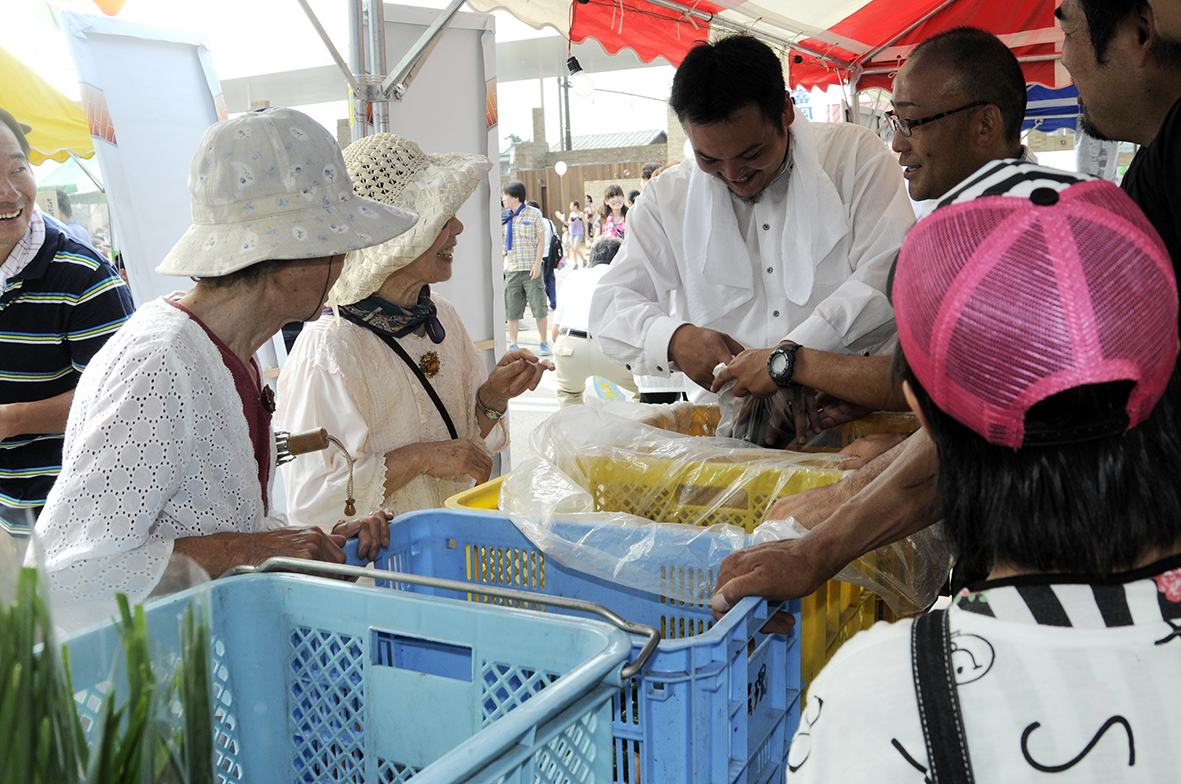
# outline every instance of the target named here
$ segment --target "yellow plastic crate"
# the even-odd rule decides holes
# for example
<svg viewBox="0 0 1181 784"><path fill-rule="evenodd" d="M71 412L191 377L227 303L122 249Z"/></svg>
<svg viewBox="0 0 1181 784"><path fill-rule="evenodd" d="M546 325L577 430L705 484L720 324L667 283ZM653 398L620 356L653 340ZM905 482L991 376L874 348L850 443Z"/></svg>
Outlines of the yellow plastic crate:
<svg viewBox="0 0 1181 784"><path fill-rule="evenodd" d="M801 679L808 684L844 642L879 619L895 620L885 603L872 592L858 586L833 580L801 601ZM797 472L777 498L771 499L764 493L753 493L754 503L732 510L731 520L718 518L714 522L730 522L749 531L760 522L767 507L776 499L805 489L831 484L841 477L840 471L817 469ZM651 479L654 486L662 476L629 474L627 467L609 466L603 461L594 471L597 478L595 498L596 511L606 509L601 500L619 504L608 511L634 512L635 506L627 503L628 495L646 479ZM445 502L448 508L488 511L497 509L503 476L451 497ZM678 522L675 517L693 514L693 504L679 504L678 500L700 498L705 491L698 486L669 483L664 509L673 516L662 521ZM693 481L707 481L706 489L724 486L727 477L740 470L741 466L711 465ZM612 489L607 480L621 478L624 487Z"/></svg>
<svg viewBox="0 0 1181 784"><path fill-rule="evenodd" d="M763 521L770 506L780 498L813 488L834 484L843 478L843 472L822 465L789 469L785 478L783 469L769 466L761 469L740 462L666 460L644 457L633 460L618 460L608 456L589 455L583 458L596 511L621 512L640 515L655 522L696 523L708 509L709 524L725 523L741 527L749 534Z"/></svg>
<svg viewBox="0 0 1181 784"><path fill-rule="evenodd" d="M809 446L800 450L818 452L839 451L861 437L878 434L896 434L909 435L918 429L919 423L916 415L910 412L875 412L859 419L812 435ZM692 436L715 436L720 420L720 410L717 404L693 404L684 401L663 406L653 406L651 411L636 421L664 430Z"/></svg>
<svg viewBox="0 0 1181 784"><path fill-rule="evenodd" d="M501 476L454 495L445 500L445 508L487 511L499 509L499 500L501 485L505 477Z"/></svg>

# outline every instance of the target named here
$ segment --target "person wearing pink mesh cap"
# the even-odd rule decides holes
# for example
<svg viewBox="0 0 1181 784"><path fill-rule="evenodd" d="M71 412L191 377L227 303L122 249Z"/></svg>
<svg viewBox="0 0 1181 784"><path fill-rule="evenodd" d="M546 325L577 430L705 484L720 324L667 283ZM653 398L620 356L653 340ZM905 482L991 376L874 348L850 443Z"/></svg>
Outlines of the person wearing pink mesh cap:
<svg viewBox="0 0 1181 784"><path fill-rule="evenodd" d="M906 397L936 444L939 462L934 479L946 533L966 560L986 565L988 577L956 594L949 609L865 631L842 647L812 684L788 760L788 782L1029 781L1060 772L1064 781L1165 781L1176 777L1175 739L1181 729L1181 487L1175 480L1181 464L1174 396L1164 394L1178 353L1178 296L1172 262L1159 235L1127 195L1107 181L1053 182L1048 171L1010 163L994 169L991 189L967 187L911 230L901 250L894 290L900 346L895 359ZM857 727L857 754L848 753L850 728Z"/></svg>

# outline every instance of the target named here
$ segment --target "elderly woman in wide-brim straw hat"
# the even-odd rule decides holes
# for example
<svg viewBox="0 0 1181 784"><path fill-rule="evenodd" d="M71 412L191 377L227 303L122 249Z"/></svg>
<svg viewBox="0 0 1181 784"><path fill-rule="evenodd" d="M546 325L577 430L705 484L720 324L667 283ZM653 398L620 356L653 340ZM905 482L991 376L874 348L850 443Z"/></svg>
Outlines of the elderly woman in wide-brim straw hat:
<svg viewBox="0 0 1181 784"><path fill-rule="evenodd" d="M174 554L188 555L214 577L233 566L282 555L343 562L342 539L315 529L293 529L270 508L276 449L270 421L274 398L264 386L253 354L287 322L317 318L349 252L396 237L416 222L413 214L355 194L338 145L327 131L301 112L275 107L216 124L206 131L190 169L193 223L157 269L163 274L193 277L197 283L188 293L145 303L93 359L77 386L65 439L62 471L37 525L53 590L77 611L112 601L117 590L136 603L146 598L160 580ZM346 536L360 529L380 542L385 514L336 529Z"/></svg>
<svg viewBox="0 0 1181 784"><path fill-rule="evenodd" d="M292 431L322 426L342 440L354 459L353 486L358 510L385 507L397 512L440 507L448 496L488 479L492 465L490 455L506 446L508 437L504 415L509 399L536 386L544 370L553 368L524 350L506 353L489 375L453 304L431 291L430 285L451 279L457 238L464 226L454 214L484 180L492 164L482 156L467 154L426 154L413 142L397 135L379 134L352 143L344 153L357 192L421 216L412 231L354 255L328 299L340 316L311 325L301 333L280 379L279 422ZM306 456L283 467L290 512L300 523L329 523L346 492L348 469L344 456L325 452Z"/></svg>

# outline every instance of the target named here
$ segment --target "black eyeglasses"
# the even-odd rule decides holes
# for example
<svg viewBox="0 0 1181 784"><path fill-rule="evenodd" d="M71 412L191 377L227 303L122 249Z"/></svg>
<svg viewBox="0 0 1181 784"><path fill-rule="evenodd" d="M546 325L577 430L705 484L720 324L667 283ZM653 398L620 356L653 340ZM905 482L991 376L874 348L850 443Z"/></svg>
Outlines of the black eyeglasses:
<svg viewBox="0 0 1181 784"><path fill-rule="evenodd" d="M913 129L921 125L967 110L986 105L986 101L978 101L971 104L916 120L908 120L899 117L891 110L885 112L884 116L895 133L899 133L906 137L911 136Z"/></svg>

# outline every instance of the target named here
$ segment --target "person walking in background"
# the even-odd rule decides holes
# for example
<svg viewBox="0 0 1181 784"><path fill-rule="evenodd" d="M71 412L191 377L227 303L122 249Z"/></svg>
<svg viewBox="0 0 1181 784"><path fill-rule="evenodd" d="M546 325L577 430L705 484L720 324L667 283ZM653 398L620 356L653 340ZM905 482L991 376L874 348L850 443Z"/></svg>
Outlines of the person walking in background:
<svg viewBox="0 0 1181 784"><path fill-rule="evenodd" d="M544 246L546 250L543 255L543 277L545 289L550 310L556 309L556 269L561 257L560 238L557 248L557 256L554 255L554 241L557 236L557 231L552 221L543 217L542 224L544 231ZM540 204L535 201L528 201L526 205L541 212Z"/></svg>
<svg viewBox="0 0 1181 784"><path fill-rule="evenodd" d="M668 163L663 164L654 162L644 163L641 172L640 190L643 191L653 176L660 170L662 170L668 166Z"/></svg>
<svg viewBox="0 0 1181 784"><path fill-rule="evenodd" d="M542 214L536 209L525 204L526 192L524 184L519 180L507 182L503 189L503 201L507 214L501 216L504 227L504 252L505 287L504 291L510 351L517 349L519 326L527 302L536 321L540 339L539 354L547 357L551 354L546 332L548 311L543 276L543 260L546 248Z"/></svg>
<svg viewBox="0 0 1181 784"><path fill-rule="evenodd" d="M554 345L554 358L559 406L581 405L587 378L596 375L608 379L636 397L638 390L630 373L607 358L590 337L588 330L590 301L598 282L607 271L621 244L617 238L604 238L590 250L590 268L571 272L564 281L558 299L558 307L554 315L555 327L559 333Z"/></svg>
<svg viewBox="0 0 1181 784"><path fill-rule="evenodd" d="M93 247L92 241L88 232L74 217L70 199L61 189L55 190L58 211L65 228L69 234L77 240Z"/></svg>
<svg viewBox="0 0 1181 784"><path fill-rule="evenodd" d="M595 242L605 238L613 238L623 240L625 232L626 215L629 207L624 203L624 195L621 187L617 184L612 184L605 189L604 200L599 212L599 220L600 230Z"/></svg>
<svg viewBox="0 0 1181 784"><path fill-rule="evenodd" d="M554 212L560 221L566 224L569 234L569 257L575 268L587 266L587 261L584 249L584 242L586 222L578 201L572 201L570 206L568 215L564 215L560 212Z"/></svg>
<svg viewBox="0 0 1181 784"><path fill-rule="evenodd" d="M628 192L626 199L626 205L628 209L634 208L635 200L640 196L640 191L633 189Z"/></svg>
<svg viewBox="0 0 1181 784"><path fill-rule="evenodd" d="M594 244L601 232L601 224L591 196L588 193L585 197L584 216L586 223L585 241L587 248Z"/></svg>

